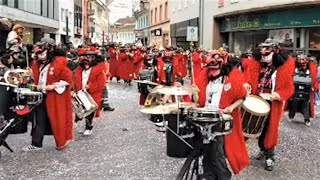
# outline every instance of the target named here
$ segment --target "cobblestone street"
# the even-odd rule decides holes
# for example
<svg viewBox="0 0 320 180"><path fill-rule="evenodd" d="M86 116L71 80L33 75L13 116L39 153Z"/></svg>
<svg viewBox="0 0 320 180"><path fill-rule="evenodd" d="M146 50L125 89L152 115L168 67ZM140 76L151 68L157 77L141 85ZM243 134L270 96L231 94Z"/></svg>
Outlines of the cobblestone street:
<svg viewBox="0 0 320 180"><path fill-rule="evenodd" d="M75 130L75 137L73 142L65 150L59 151L55 150L55 144L52 136L45 137L44 146L41 151L27 153L21 152L21 148L29 144L31 140L30 134L10 135L7 141L15 152L11 153L2 147L0 149L2 152L2 156L0 160L0 179L9 180L38 180L42 179L51 180L61 179L80 180L98 179L109 180L173 180L176 176L183 163L184 159L176 159L166 156L166 143L165 134L157 132L153 123L148 120L146 116L139 112L139 107L138 103L139 95L135 86L124 86L123 84L112 82L109 87L111 105L117 109L113 112L104 112L102 120L95 121L92 137L85 137L79 134ZM265 171L263 167L263 161L258 161L254 159L258 153L257 142L252 140L248 142L251 161L251 166L239 175L233 178L237 180L315 180L320 179L320 138L320 127L318 118L312 121L312 125L309 128L302 124L301 116L297 115L296 122L287 122L285 116L281 126L281 134L280 144L276 150L276 161L275 170L271 172Z"/></svg>

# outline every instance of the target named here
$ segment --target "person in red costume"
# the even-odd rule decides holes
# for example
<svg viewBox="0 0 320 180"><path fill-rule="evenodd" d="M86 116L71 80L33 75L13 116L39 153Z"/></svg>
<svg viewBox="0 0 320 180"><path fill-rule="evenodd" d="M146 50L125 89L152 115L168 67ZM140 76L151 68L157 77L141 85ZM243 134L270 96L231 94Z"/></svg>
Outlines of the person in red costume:
<svg viewBox="0 0 320 180"><path fill-rule="evenodd" d="M35 119L33 120L32 139L32 144L24 148L21 150L26 151L41 150L44 135L49 135L53 134L56 144L56 148L60 150L66 147L73 137L72 105L72 100L70 95L72 84L72 73L67 66L67 60L65 56L62 56L61 50L56 47L53 39L49 38L42 38L41 41L36 44L35 53L35 61L32 66L32 69L36 90L43 92L43 100L41 104L35 108Z"/></svg>
<svg viewBox="0 0 320 180"><path fill-rule="evenodd" d="M165 73L163 69L164 64L163 64L162 60L156 57L155 54L146 54L144 58L144 62L142 66L142 68L139 73L139 79L143 80L147 80L149 81L158 83L163 84L165 81ZM140 105L144 105L145 104L145 100L149 93L150 93L149 90L148 86L150 87L149 85L145 84L139 84L140 99L139 103Z"/></svg>
<svg viewBox="0 0 320 180"><path fill-rule="evenodd" d="M80 63L79 67L75 71L75 88L76 92L85 89L90 95L94 100L98 106L97 110L86 117L85 125L85 129L82 135L91 135L93 127L93 120L94 116L99 117L101 116L101 110L103 93L106 83L106 76L105 71L106 67L104 62L98 62L96 58L97 56L97 52L87 51L83 54L80 54ZM80 119L76 118L76 122Z"/></svg>
<svg viewBox="0 0 320 180"><path fill-rule="evenodd" d="M109 45L108 53L110 58L110 73L111 75L110 80L113 81L111 80L115 77L117 80L118 82L120 79L118 73L119 62L117 58L115 47L113 43Z"/></svg>
<svg viewBox="0 0 320 180"><path fill-rule="evenodd" d="M183 78L186 77L187 73L187 60L182 53L182 49L180 48L176 50L176 54L173 58L173 63L175 79L176 81L181 83L183 86Z"/></svg>
<svg viewBox="0 0 320 180"><path fill-rule="evenodd" d="M295 62L293 58L289 56L286 50L281 49L277 42L272 39L267 39L263 44L262 42L260 51L253 51L253 59L246 61L246 65L244 68L244 76L246 80L246 84L245 85L249 91L254 95L258 95L268 101L271 106L271 110L258 142L259 147L261 151L259 154L257 159L261 159L265 158L265 169L272 172L275 160L274 155L274 149L278 142L280 120L282 119L284 102L290 98L293 95L294 91L293 75L295 66Z"/></svg>
<svg viewBox="0 0 320 180"><path fill-rule="evenodd" d="M310 127L310 117L314 117L315 113L314 112L314 94L318 91L317 70L317 65L310 61L310 57L303 55L298 55L297 57L294 78L295 87L295 91L294 95L289 102L289 121L292 121L297 111L302 113L304 117L305 124Z"/></svg>
<svg viewBox="0 0 320 180"><path fill-rule="evenodd" d="M134 53L133 59L134 69L134 77L137 78L138 78L139 72L143 65L144 61L144 53L142 49L138 48L136 49L135 48L137 47L134 47L136 46L132 47L134 49L135 49L135 50Z"/></svg>
<svg viewBox="0 0 320 180"><path fill-rule="evenodd" d="M125 84L130 86L132 85L131 82L134 78L134 69L132 60L133 56L129 51L129 49L127 49L121 48L120 51L119 59L118 60L120 64L118 68L118 74L121 80L122 79L123 79Z"/></svg>
<svg viewBox="0 0 320 180"><path fill-rule="evenodd" d="M196 49L196 50L192 55L193 69L193 73L194 73L192 77L193 77L195 78L191 80L192 82L192 83L196 81L202 69L202 62L201 53L200 49Z"/></svg>
<svg viewBox="0 0 320 180"><path fill-rule="evenodd" d="M243 134L240 107L247 94L244 84L244 80L242 74L238 68L234 67L232 62L237 60L234 58L228 58L225 60L224 54L216 50L212 50L207 59L206 65L200 73L199 77L196 81L196 84L199 89L198 99L199 107L203 107L221 111L222 113L229 114L233 117L233 126L232 133L225 136L217 136L215 141L210 142L208 153L204 155L203 163L204 171L203 179L221 179L225 180L230 179L232 175L227 166L226 158L227 158L234 173L237 174L246 167L249 166L249 159Z"/></svg>

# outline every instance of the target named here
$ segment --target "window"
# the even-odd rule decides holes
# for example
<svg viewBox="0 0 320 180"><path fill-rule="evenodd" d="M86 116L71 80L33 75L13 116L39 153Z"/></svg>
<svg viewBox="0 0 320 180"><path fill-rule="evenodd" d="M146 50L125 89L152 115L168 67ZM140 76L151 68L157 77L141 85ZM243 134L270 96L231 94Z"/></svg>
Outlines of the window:
<svg viewBox="0 0 320 180"><path fill-rule="evenodd" d="M0 0L0 4L3 5L8 5L8 0Z"/></svg>
<svg viewBox="0 0 320 180"><path fill-rule="evenodd" d="M318 28L311 28L309 31L309 48L320 49L320 36L319 38L320 29Z"/></svg>
<svg viewBox="0 0 320 180"><path fill-rule="evenodd" d="M162 22L162 5L160 5L159 14L159 22Z"/></svg>
<svg viewBox="0 0 320 180"><path fill-rule="evenodd" d="M151 24L152 26L154 22L153 21L153 10L151 10L151 17L150 22L151 20Z"/></svg>
<svg viewBox="0 0 320 180"><path fill-rule="evenodd" d="M61 22L64 22L65 20L65 9L61 8Z"/></svg>
<svg viewBox="0 0 320 180"><path fill-rule="evenodd" d="M153 22L157 23L157 19L158 21L157 16L158 11L157 13L157 8L155 8L155 16L154 14L155 18L155 21Z"/></svg>
<svg viewBox="0 0 320 180"><path fill-rule="evenodd" d="M164 15L166 17L164 17L166 21L168 18L168 2L165 2L165 7L164 12L165 10Z"/></svg>
<svg viewBox="0 0 320 180"><path fill-rule="evenodd" d="M15 7L15 0L8 0L7 3L7 5L11 7Z"/></svg>

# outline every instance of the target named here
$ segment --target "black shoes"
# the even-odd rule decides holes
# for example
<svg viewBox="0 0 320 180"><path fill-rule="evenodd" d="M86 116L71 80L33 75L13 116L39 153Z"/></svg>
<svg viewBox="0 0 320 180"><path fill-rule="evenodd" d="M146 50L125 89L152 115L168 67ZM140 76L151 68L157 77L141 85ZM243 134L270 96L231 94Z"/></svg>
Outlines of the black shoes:
<svg viewBox="0 0 320 180"><path fill-rule="evenodd" d="M103 111L114 111L116 109L109 106L106 107L103 107Z"/></svg>
<svg viewBox="0 0 320 180"><path fill-rule="evenodd" d="M269 171L273 171L274 167L274 160L270 158L267 158L265 162L265 170Z"/></svg>

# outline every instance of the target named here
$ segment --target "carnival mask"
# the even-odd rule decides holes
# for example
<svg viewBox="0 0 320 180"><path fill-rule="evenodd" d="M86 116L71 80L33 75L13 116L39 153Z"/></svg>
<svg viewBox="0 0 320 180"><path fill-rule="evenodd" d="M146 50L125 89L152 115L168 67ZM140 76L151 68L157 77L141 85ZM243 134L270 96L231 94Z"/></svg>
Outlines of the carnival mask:
<svg viewBox="0 0 320 180"><path fill-rule="evenodd" d="M272 47L268 46L266 47L262 47L261 49L261 53L262 57L261 58L261 62L268 63L268 64L272 63L273 53L274 55L274 49Z"/></svg>
<svg viewBox="0 0 320 180"><path fill-rule="evenodd" d="M211 53L209 54L211 54L207 60L207 64L206 62L208 69L208 76L211 77L215 77L219 76L221 72L221 68L224 63L224 59L222 55L214 53L215 54Z"/></svg>
<svg viewBox="0 0 320 180"><path fill-rule="evenodd" d="M309 64L309 60L307 56L303 55L301 55L297 57L297 61L299 68L304 69L306 69L308 64Z"/></svg>

